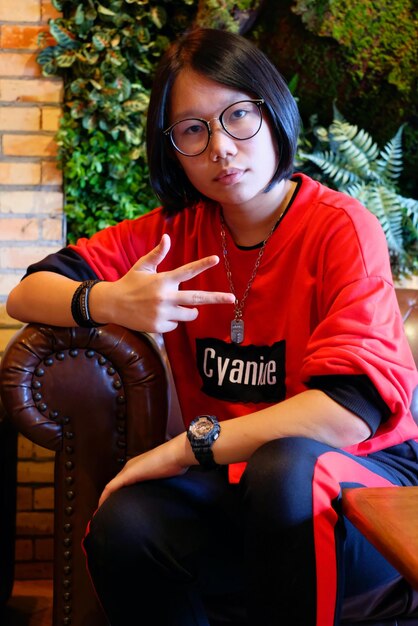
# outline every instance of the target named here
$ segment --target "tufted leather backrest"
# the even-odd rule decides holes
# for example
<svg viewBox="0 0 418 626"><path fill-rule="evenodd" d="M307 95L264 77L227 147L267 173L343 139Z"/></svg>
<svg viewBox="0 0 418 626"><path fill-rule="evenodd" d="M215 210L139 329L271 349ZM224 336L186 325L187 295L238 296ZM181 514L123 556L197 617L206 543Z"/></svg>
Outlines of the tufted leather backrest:
<svg viewBox="0 0 418 626"><path fill-rule="evenodd" d="M1 394L5 409L20 431L35 443L56 451L55 465L54 568L54 626L104 626L106 621L92 589L87 573L81 544L87 524L95 509L103 487L121 468L127 459L161 443L165 438L168 405L166 368L159 352L150 337L111 324L97 329L62 328L30 324L19 331L6 349L1 364Z"/></svg>

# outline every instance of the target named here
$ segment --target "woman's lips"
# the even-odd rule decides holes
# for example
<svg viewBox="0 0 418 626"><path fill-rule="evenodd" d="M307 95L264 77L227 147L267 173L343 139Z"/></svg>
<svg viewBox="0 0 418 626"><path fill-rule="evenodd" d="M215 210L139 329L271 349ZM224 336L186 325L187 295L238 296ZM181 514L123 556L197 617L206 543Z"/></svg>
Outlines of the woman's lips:
<svg viewBox="0 0 418 626"><path fill-rule="evenodd" d="M214 180L225 186L232 185L236 183L241 179L244 174L244 170L233 168L229 168L222 171Z"/></svg>

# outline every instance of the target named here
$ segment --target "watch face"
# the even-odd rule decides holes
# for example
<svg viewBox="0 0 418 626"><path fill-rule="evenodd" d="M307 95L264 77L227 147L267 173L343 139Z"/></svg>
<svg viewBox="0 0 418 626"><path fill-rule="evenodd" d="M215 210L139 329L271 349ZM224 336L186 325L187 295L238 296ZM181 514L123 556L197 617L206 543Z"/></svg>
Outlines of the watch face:
<svg viewBox="0 0 418 626"><path fill-rule="evenodd" d="M202 416L196 423L192 425L191 429L195 437L199 438L203 438L214 429L214 425L212 421L206 416Z"/></svg>
<svg viewBox="0 0 418 626"><path fill-rule="evenodd" d="M213 457L211 447L214 442L219 436L221 427L216 417L211 415L198 415L190 424L187 433L187 437L190 441L191 447L196 458L200 465L207 469L218 467Z"/></svg>

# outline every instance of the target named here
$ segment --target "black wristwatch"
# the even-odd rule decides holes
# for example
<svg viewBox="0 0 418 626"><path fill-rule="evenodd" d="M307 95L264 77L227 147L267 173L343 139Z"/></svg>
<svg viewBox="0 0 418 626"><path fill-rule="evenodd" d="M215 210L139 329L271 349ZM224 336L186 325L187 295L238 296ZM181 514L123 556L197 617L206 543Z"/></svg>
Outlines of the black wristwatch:
<svg viewBox="0 0 418 626"><path fill-rule="evenodd" d="M213 444L219 436L220 432L220 425L216 417L212 415L200 415L195 418L191 422L187 432L187 436L190 442L194 454L200 465L206 469L210 469L218 467L217 463L215 462L211 448Z"/></svg>

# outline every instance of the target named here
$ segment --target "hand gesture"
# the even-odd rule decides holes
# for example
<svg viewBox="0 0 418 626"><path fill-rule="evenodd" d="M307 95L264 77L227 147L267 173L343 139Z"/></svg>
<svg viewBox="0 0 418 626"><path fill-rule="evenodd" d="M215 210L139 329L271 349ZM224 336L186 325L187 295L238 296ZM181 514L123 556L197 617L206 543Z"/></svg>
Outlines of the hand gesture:
<svg viewBox="0 0 418 626"><path fill-rule="evenodd" d="M160 242L152 251L140 258L130 270L120 279L112 283L99 283L91 292L91 304L94 318L98 321L113 322L139 331L164 333L174 330L180 322L194 321L198 315L197 305L218 304L234 304L235 298L232 293L191 290L179 290L180 285L219 263L219 257L214 255L192 262L170 271L157 273L157 268L169 252L171 244L170 237L165 233Z"/></svg>

